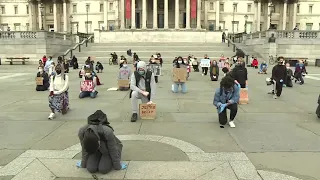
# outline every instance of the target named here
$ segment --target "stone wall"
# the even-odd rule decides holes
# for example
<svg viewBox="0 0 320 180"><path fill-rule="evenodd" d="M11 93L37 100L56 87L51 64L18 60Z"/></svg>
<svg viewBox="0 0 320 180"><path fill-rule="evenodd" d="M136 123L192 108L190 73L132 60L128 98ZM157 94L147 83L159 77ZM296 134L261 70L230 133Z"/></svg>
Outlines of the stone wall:
<svg viewBox="0 0 320 180"><path fill-rule="evenodd" d="M132 31L108 31L110 32L95 30L94 35L94 43L108 43L117 42L121 43L132 42L186 42L190 43L194 42L201 43L209 42L213 43L217 42L221 42L221 38L222 32L218 32L196 31L169 31L171 30L165 31L147 31L149 30L144 31L140 30Z"/></svg>
<svg viewBox="0 0 320 180"><path fill-rule="evenodd" d="M251 47L265 59L268 60L270 55L274 56L280 56L296 58L308 58L308 62L310 62L310 64L314 64L315 60L320 58L320 31L280 31L270 30L268 31L260 32L249 34L248 33L244 39L245 45ZM269 43L268 41L273 33L276 39L276 43Z"/></svg>
<svg viewBox="0 0 320 180"><path fill-rule="evenodd" d="M9 32L0 32L0 56L4 61L6 57L28 57L30 58L29 62L33 63L37 62L44 55L49 56L53 56L57 53L68 49L72 46L73 42L73 38L69 35L59 33L40 31L36 32L26 31L13 31Z"/></svg>

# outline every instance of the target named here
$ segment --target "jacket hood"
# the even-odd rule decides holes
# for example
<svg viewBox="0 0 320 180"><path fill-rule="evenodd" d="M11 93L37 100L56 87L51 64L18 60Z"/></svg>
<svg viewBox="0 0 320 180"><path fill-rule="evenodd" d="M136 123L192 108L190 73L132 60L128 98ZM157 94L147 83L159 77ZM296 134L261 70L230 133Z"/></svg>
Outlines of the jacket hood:
<svg viewBox="0 0 320 180"><path fill-rule="evenodd" d="M87 118L88 122L88 124L94 125L98 125L100 124L105 125L109 125L110 123L108 122L107 115L103 112L101 110L97 110L96 112L92 114Z"/></svg>
<svg viewBox="0 0 320 180"><path fill-rule="evenodd" d="M143 61L139 61L137 64L137 69L141 68L146 70L146 63Z"/></svg>

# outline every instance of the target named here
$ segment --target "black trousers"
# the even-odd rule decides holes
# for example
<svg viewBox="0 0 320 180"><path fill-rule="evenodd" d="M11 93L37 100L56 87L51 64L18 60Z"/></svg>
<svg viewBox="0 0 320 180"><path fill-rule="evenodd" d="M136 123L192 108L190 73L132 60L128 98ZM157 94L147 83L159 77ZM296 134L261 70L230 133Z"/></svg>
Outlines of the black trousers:
<svg viewBox="0 0 320 180"><path fill-rule="evenodd" d="M230 120L233 121L236 116L238 109L238 104L236 103L234 104L232 104L226 107L219 115L219 123L222 125L226 125L228 121L227 117L227 113L226 110L229 109L230 111Z"/></svg>
<svg viewBox="0 0 320 180"><path fill-rule="evenodd" d="M198 65L192 65L195 72L199 72L199 68Z"/></svg>
<svg viewBox="0 0 320 180"><path fill-rule="evenodd" d="M155 76L155 82L158 83L158 76Z"/></svg>
<svg viewBox="0 0 320 180"><path fill-rule="evenodd" d="M208 71L208 67L202 67L202 73L205 75L207 75Z"/></svg>
<svg viewBox="0 0 320 180"><path fill-rule="evenodd" d="M287 76L286 85L288 87L293 87L293 85L290 75L288 78Z"/></svg>
<svg viewBox="0 0 320 180"><path fill-rule="evenodd" d="M276 82L275 88L276 92L276 94L279 98L281 95L283 87L283 83L279 82Z"/></svg>

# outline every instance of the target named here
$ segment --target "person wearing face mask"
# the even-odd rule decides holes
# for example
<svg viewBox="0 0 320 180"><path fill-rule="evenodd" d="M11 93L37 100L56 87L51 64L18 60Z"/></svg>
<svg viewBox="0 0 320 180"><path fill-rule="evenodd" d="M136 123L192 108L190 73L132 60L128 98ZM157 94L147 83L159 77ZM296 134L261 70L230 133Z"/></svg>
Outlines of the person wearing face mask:
<svg viewBox="0 0 320 180"><path fill-rule="evenodd" d="M142 103L145 103L152 104L155 97L156 91L156 84L154 74L149 70L147 70L146 63L143 61L139 61L137 64L137 71L134 72L131 76L130 86L131 92L129 98L131 98L132 109L132 113L131 122L136 122L138 118L138 99L141 99Z"/></svg>
<svg viewBox="0 0 320 180"><path fill-rule="evenodd" d="M219 68L217 64L217 61L213 60L210 67L210 75L211 81L218 81L219 73Z"/></svg>
<svg viewBox="0 0 320 180"><path fill-rule="evenodd" d="M81 80L86 81L91 81L93 84L93 90L91 91L80 91L79 98L81 99L87 97L96 98L96 97L98 93L97 89L96 91L97 82L97 78L92 75L92 71L89 70L91 69L85 69L85 75L81 78L84 78Z"/></svg>
<svg viewBox="0 0 320 180"><path fill-rule="evenodd" d="M149 61L149 65L152 64L158 64L155 59L154 56L151 56L150 60ZM155 75L155 82L158 83L158 76ZM161 66L161 65L160 64L160 66Z"/></svg>
<svg viewBox="0 0 320 180"><path fill-rule="evenodd" d="M291 68L290 69L290 64L288 63L286 63L287 74L286 79L286 84L284 84L284 86L289 87L293 87L292 79L293 75L293 72Z"/></svg>
<svg viewBox="0 0 320 180"><path fill-rule="evenodd" d="M274 89L273 89L267 94L272 94L274 95L274 99L276 99L281 96L283 85L285 82L287 75L287 71L285 66L284 65L284 59L283 57L279 57L278 60L278 64L273 67L272 72L271 80L273 80L275 82Z"/></svg>
<svg viewBox="0 0 320 180"><path fill-rule="evenodd" d="M230 110L230 118L229 125L231 128L235 128L234 120L237 114L238 108L238 104L240 97L240 90L234 79L230 76L228 75L223 78L222 79L220 83L220 88L217 88L215 92L213 103L217 108L218 113L219 123L220 123L222 128L228 123L226 108Z"/></svg>
<svg viewBox="0 0 320 180"><path fill-rule="evenodd" d="M307 74L305 66L302 60L300 60L298 64L297 62L295 69L294 76L296 78L295 83L299 82L301 86L303 83L304 85L304 81L303 74Z"/></svg>
<svg viewBox="0 0 320 180"><path fill-rule="evenodd" d="M185 82L174 82L172 87L172 91L175 93L178 93L179 88L179 84L181 87L181 92L183 93L187 93L187 89L186 84ZM177 59L177 60L174 65L174 68L183 68L187 69L187 66L183 60L183 59L180 55Z"/></svg>
<svg viewBox="0 0 320 180"><path fill-rule="evenodd" d="M241 60L242 61L238 61L238 63L232 71L230 72L232 77L240 84L241 88L247 88L248 86L248 74L247 70L243 61Z"/></svg>
<svg viewBox="0 0 320 180"><path fill-rule="evenodd" d="M268 66L266 62L267 61L263 61L260 65L260 71L257 73L262 74L267 74L267 70Z"/></svg>
<svg viewBox="0 0 320 180"><path fill-rule="evenodd" d="M43 81L43 85L37 85L36 87L36 91L44 91L48 90L49 86L50 86L49 81L49 77L47 73L45 72L44 71L43 66L39 66L38 69L39 72L37 73L36 77L42 77Z"/></svg>
<svg viewBox="0 0 320 180"><path fill-rule="evenodd" d="M45 64L44 62L44 70L47 74L48 72L49 77L50 76L53 70L52 67L53 60L51 56L49 56L49 58L46 62Z"/></svg>
<svg viewBox="0 0 320 180"><path fill-rule="evenodd" d="M60 111L63 115L66 114L69 108L69 98L68 94L69 82L69 75L65 74L63 69L62 64L57 64L55 68L56 74L56 75L51 76L49 90L50 88L49 102L49 106L51 110L51 112L48 118L48 119L52 119L55 117L55 113Z"/></svg>
<svg viewBox="0 0 320 180"><path fill-rule="evenodd" d="M128 67L127 62L128 61L124 61L122 66L119 71L118 81L119 80L130 80L131 75L132 73L130 68ZM120 92L121 91L125 91L129 90L130 86L129 84L129 87L119 87Z"/></svg>
<svg viewBox="0 0 320 180"><path fill-rule="evenodd" d="M209 68L207 67L202 67L202 76L207 75L208 71ZM204 56L204 59L209 59L209 58L206 53Z"/></svg>

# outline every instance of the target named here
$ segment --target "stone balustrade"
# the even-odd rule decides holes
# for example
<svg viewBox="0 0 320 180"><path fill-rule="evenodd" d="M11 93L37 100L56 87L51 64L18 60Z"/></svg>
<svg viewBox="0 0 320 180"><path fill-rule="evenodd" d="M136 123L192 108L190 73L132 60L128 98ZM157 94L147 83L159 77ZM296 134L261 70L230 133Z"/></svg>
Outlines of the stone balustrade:
<svg viewBox="0 0 320 180"><path fill-rule="evenodd" d="M257 32L253 33L244 35L246 36L246 39L263 39L271 37L271 36L273 33L275 38L284 39L320 39L320 31L303 31L293 30L289 31L285 30L269 30L265 31Z"/></svg>
<svg viewBox="0 0 320 180"><path fill-rule="evenodd" d="M58 33L54 32L40 31L0 31L0 39L55 39L68 40L72 40L72 36L69 34Z"/></svg>

